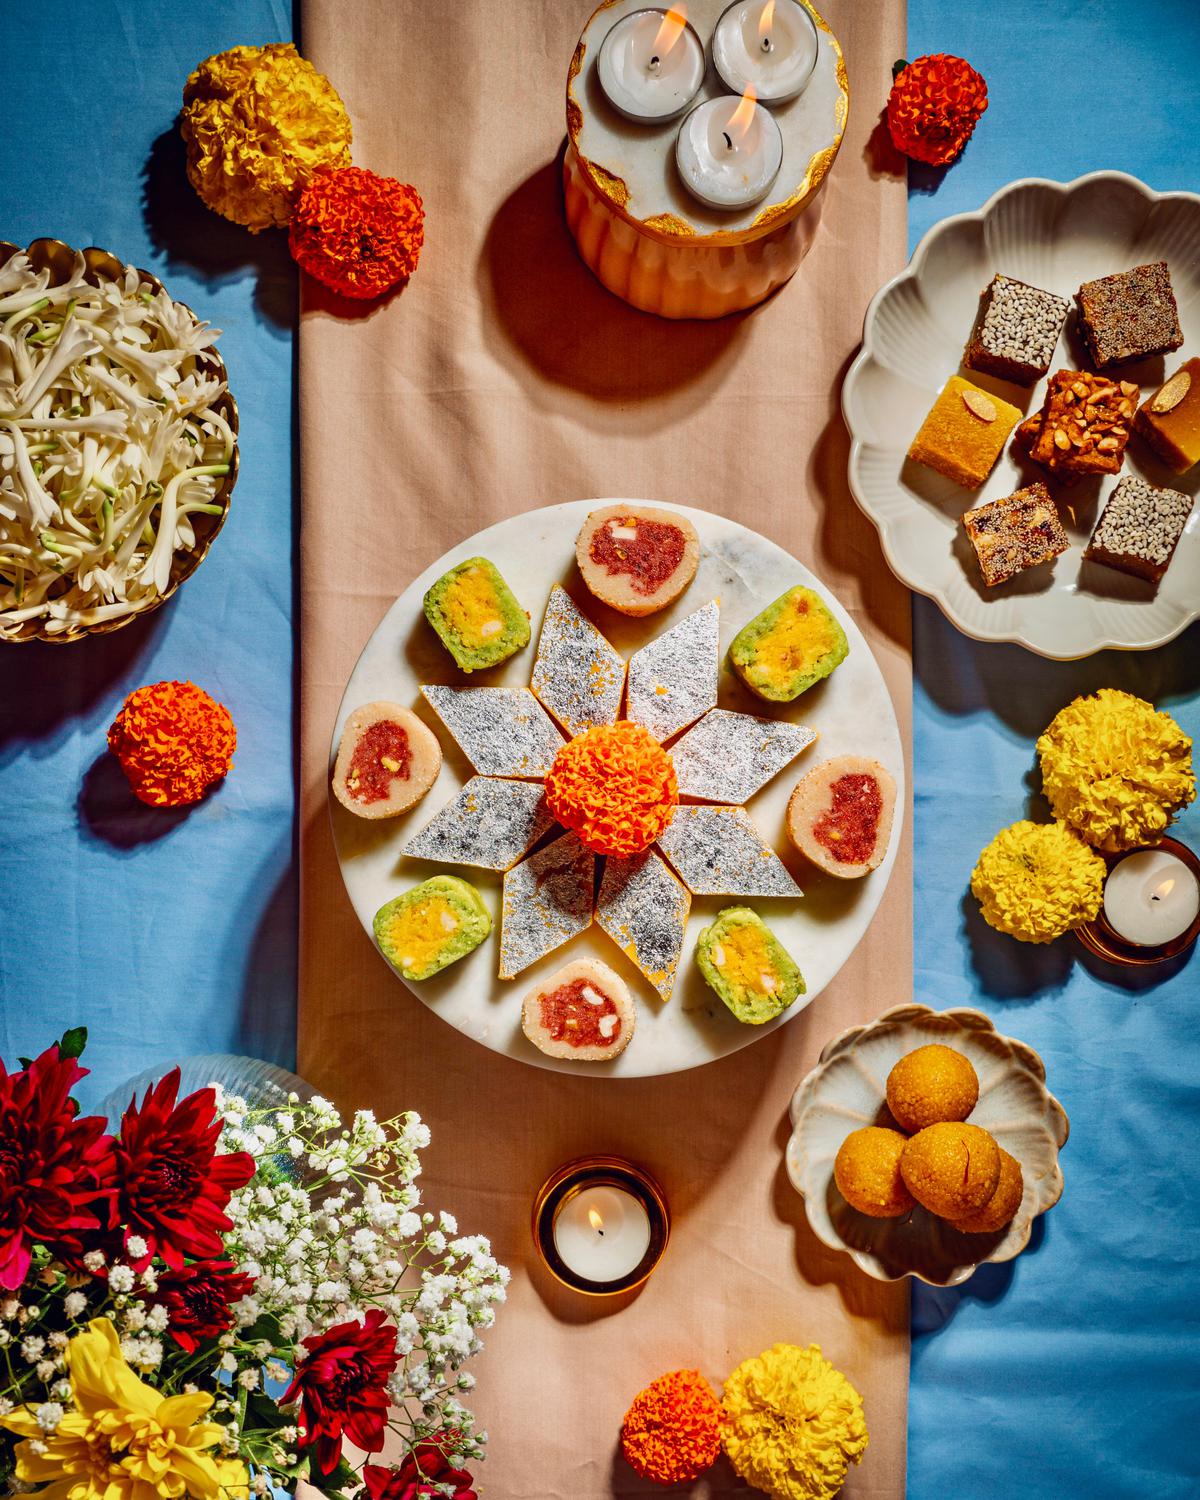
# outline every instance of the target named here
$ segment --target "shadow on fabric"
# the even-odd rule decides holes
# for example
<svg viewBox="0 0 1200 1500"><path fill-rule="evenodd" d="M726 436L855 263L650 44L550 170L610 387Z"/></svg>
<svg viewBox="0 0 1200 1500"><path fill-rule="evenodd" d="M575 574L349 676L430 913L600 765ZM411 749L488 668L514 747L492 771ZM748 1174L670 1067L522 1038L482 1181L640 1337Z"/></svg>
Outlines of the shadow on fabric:
<svg viewBox="0 0 1200 1500"><path fill-rule="evenodd" d="M239 279L247 269L256 273L255 306L267 328L294 330L297 325L296 270L288 251L285 232L269 229L256 235L206 208L191 186L186 175L186 150L176 122L155 139L143 170L143 218L153 245L167 257L168 269L198 272L211 280Z"/></svg>
<svg viewBox="0 0 1200 1500"><path fill-rule="evenodd" d="M136 798L116 757L105 748L84 775L77 802L81 830L118 850L129 851L160 840L171 833L188 818L198 804L177 808L147 806Z"/></svg>
<svg viewBox="0 0 1200 1500"><path fill-rule="evenodd" d="M561 188L562 152L519 185L503 202L490 223L480 259L478 281L485 312L485 331L490 339L499 335L507 346L548 380L600 402L636 402L688 387L733 350L749 314L742 313L716 320L671 320L640 312L606 290L581 260L565 222Z"/></svg>

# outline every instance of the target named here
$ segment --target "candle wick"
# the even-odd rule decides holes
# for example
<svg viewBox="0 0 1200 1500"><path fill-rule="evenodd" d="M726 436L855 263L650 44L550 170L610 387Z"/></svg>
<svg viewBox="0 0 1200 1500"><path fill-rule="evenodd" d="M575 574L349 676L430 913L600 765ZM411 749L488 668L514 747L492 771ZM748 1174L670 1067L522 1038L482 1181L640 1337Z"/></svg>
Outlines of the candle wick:
<svg viewBox="0 0 1200 1500"><path fill-rule="evenodd" d="M773 49L773 42L771 37L769 35L762 37L761 44L761 50L765 53L770 53Z"/></svg>
<svg viewBox="0 0 1200 1500"><path fill-rule="evenodd" d="M728 149L731 151L734 149L732 140L728 131L723 131L722 134Z"/></svg>
<svg viewBox="0 0 1200 1500"><path fill-rule="evenodd" d="M649 62L649 68L652 70L657 70L660 65L660 57L657 55L653 55Z"/></svg>

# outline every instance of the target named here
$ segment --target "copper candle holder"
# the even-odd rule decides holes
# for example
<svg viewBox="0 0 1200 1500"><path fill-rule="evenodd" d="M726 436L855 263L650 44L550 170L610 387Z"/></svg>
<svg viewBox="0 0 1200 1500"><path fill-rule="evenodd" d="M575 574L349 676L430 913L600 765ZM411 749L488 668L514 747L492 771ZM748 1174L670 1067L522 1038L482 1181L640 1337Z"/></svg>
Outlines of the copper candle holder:
<svg viewBox="0 0 1200 1500"><path fill-rule="evenodd" d="M644 1284L666 1251L670 1233L670 1216L665 1196L655 1179L644 1169L620 1157L603 1155L574 1160L559 1167L543 1184L535 1198L532 1216L532 1234L537 1251L552 1275L563 1285L584 1295L603 1297L626 1293ZM555 1225L561 1213L579 1194L593 1188L611 1188L628 1194L645 1212L649 1226L649 1241L639 1261L626 1273L606 1282L589 1279L568 1265L559 1252L555 1238Z"/></svg>
<svg viewBox="0 0 1200 1500"><path fill-rule="evenodd" d="M1113 928L1102 908L1093 921L1075 929L1075 935L1086 950L1108 963L1122 967L1147 967L1168 961L1186 952L1200 938L1200 912L1186 930L1165 944L1146 946L1131 943ZM1174 838L1164 837L1153 849L1173 855L1188 869L1200 885L1200 858L1189 848ZM1105 858L1110 872L1125 858L1142 850L1130 850L1118 856Z"/></svg>

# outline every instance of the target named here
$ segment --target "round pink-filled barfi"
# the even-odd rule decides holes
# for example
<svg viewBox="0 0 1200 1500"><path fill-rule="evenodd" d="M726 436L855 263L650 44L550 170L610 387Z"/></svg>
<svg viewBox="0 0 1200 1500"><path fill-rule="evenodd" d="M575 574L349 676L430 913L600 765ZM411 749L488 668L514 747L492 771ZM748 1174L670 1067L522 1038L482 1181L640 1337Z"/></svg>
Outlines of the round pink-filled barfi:
<svg viewBox="0 0 1200 1500"><path fill-rule="evenodd" d="M577 539L576 558L585 583L594 596L614 609L631 616L643 616L662 610L675 600L694 579L699 559L699 537L690 522L673 511L645 506L612 506L590 513Z"/></svg>
<svg viewBox="0 0 1200 1500"><path fill-rule="evenodd" d="M333 775L333 793L347 810L368 820L395 816L414 806L432 786L440 769L442 757L437 737L411 710L389 702L374 702L359 707L349 715L341 738Z"/></svg>
<svg viewBox="0 0 1200 1500"><path fill-rule="evenodd" d="M624 981L601 961L586 959L572 962L545 979L526 995L522 1009L522 1029L529 1040L547 1056L581 1061L607 1061L621 1054L635 1033L636 1009Z"/></svg>
<svg viewBox="0 0 1200 1500"><path fill-rule="evenodd" d="M889 772L875 760L847 754L821 763L800 780L789 799L786 830L793 845L821 870L840 878L858 878L878 867L886 853L891 833L896 793L895 783Z"/></svg>

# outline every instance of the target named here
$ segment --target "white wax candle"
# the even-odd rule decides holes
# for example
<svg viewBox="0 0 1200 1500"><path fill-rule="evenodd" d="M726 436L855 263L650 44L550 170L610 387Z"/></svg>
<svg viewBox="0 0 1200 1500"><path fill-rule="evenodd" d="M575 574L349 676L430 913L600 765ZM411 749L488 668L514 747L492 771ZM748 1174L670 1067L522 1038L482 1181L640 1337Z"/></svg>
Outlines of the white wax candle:
<svg viewBox="0 0 1200 1500"><path fill-rule="evenodd" d="M740 94L753 85L761 103L778 104L798 95L808 83L816 66L819 47L817 28L809 11L796 0L734 0L718 21L712 40L713 65L727 88Z"/></svg>
<svg viewBox="0 0 1200 1500"><path fill-rule="evenodd" d="M694 197L713 208L732 209L747 207L761 200L769 191L780 169L783 147L780 129L769 113L755 102L752 90L740 100L727 96L707 101L692 111L681 125L676 145L676 161L682 180Z"/></svg>
<svg viewBox="0 0 1200 1500"><path fill-rule="evenodd" d="M615 1282L629 1275L643 1260L650 1243L650 1223L645 1208L634 1196L620 1188L605 1185L583 1188L563 1204L554 1221L553 1236L556 1250L567 1267L582 1279L603 1284Z"/></svg>
<svg viewBox="0 0 1200 1500"><path fill-rule="evenodd" d="M622 18L605 35L597 61L597 74L602 90L615 109L629 119L643 123L655 123L671 119L681 113L696 95L705 75L704 49L694 30L687 24L685 7L679 4L668 11L656 8L637 11Z"/></svg>
<svg viewBox="0 0 1200 1500"><path fill-rule="evenodd" d="M1136 946L1155 947L1169 943L1188 929L1200 911L1200 885L1187 865L1170 853L1162 850L1147 850L1130 854L1115 865L1106 882L1104 892L1104 914L1111 927L1128 942Z"/></svg>

